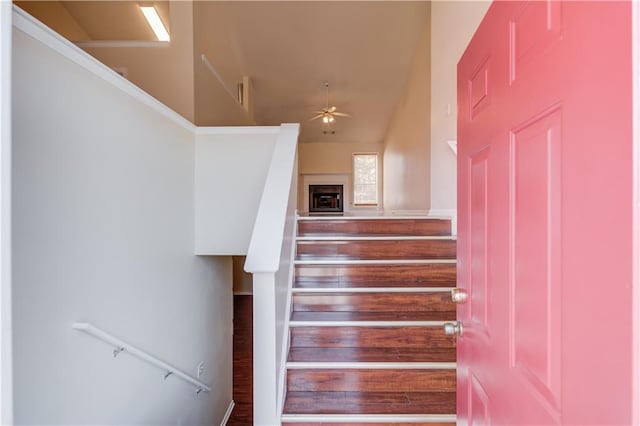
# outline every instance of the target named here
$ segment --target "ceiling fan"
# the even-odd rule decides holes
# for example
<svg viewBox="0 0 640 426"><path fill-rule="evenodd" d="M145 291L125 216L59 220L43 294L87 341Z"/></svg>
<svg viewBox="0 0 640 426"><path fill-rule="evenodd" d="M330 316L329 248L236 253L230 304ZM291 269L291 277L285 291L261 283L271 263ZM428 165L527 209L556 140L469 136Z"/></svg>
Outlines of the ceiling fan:
<svg viewBox="0 0 640 426"><path fill-rule="evenodd" d="M313 111L318 114L311 118L310 121L322 118L323 123L328 124L335 122L335 117L349 117L350 115L345 113L337 112L337 108L334 106L329 107L329 83L325 81L326 97L326 101L325 108L321 110Z"/></svg>

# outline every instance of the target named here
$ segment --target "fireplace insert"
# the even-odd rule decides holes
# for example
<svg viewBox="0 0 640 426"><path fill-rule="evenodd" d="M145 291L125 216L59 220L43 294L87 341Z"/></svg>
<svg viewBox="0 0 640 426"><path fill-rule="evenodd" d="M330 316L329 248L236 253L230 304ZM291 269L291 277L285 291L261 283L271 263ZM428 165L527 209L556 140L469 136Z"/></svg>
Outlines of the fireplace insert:
<svg viewBox="0 0 640 426"><path fill-rule="evenodd" d="M309 213L339 213L343 212L343 185L309 185Z"/></svg>

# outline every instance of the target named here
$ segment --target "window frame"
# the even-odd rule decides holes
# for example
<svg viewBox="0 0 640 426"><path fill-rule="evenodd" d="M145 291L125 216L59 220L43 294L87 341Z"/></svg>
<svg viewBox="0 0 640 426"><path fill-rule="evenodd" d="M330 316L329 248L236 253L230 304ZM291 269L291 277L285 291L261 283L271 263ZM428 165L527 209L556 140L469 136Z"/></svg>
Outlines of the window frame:
<svg viewBox="0 0 640 426"><path fill-rule="evenodd" d="M379 206L380 201L379 186L379 182L380 156L378 152L353 152L352 155L352 182L353 204L354 207L375 207ZM356 189L356 185L358 185L356 178L356 158L360 156L375 156L375 202L360 203L355 200L357 200Z"/></svg>

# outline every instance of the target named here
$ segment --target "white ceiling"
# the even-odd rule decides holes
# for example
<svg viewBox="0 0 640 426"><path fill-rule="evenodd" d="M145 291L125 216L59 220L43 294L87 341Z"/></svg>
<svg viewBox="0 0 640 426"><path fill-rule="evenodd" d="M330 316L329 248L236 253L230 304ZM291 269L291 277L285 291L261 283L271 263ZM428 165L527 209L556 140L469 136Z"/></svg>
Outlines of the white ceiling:
<svg viewBox="0 0 640 426"><path fill-rule="evenodd" d="M404 90L419 38L427 36L425 32L428 19L428 3L424 1L194 1L194 60L199 61L203 53L214 66L228 87L232 88L247 75L253 81L255 122L261 125L275 125L285 122L300 122L302 126L301 142L321 142L325 141L381 143L394 110ZM24 1L20 4L52 8L54 4L66 9L90 40L151 40L153 35L133 1ZM324 81L330 84L329 104L352 116L347 118L339 117L330 129L319 120L309 122L315 111L325 106ZM163 19L169 26L171 1L156 2ZM323 130L333 130L336 134L324 134ZM196 91L203 90L196 79Z"/></svg>

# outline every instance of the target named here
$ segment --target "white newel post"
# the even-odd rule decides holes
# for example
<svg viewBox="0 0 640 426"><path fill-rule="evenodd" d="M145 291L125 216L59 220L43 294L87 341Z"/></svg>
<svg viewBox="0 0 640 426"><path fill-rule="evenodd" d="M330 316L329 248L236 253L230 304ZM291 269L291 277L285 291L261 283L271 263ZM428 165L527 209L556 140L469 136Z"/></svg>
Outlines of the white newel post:
<svg viewBox="0 0 640 426"><path fill-rule="evenodd" d="M253 320L254 340L253 366L254 376L253 381L254 425L279 425L279 419L277 411L277 380L278 370L276 364L276 346L275 273L255 273L253 277Z"/></svg>

